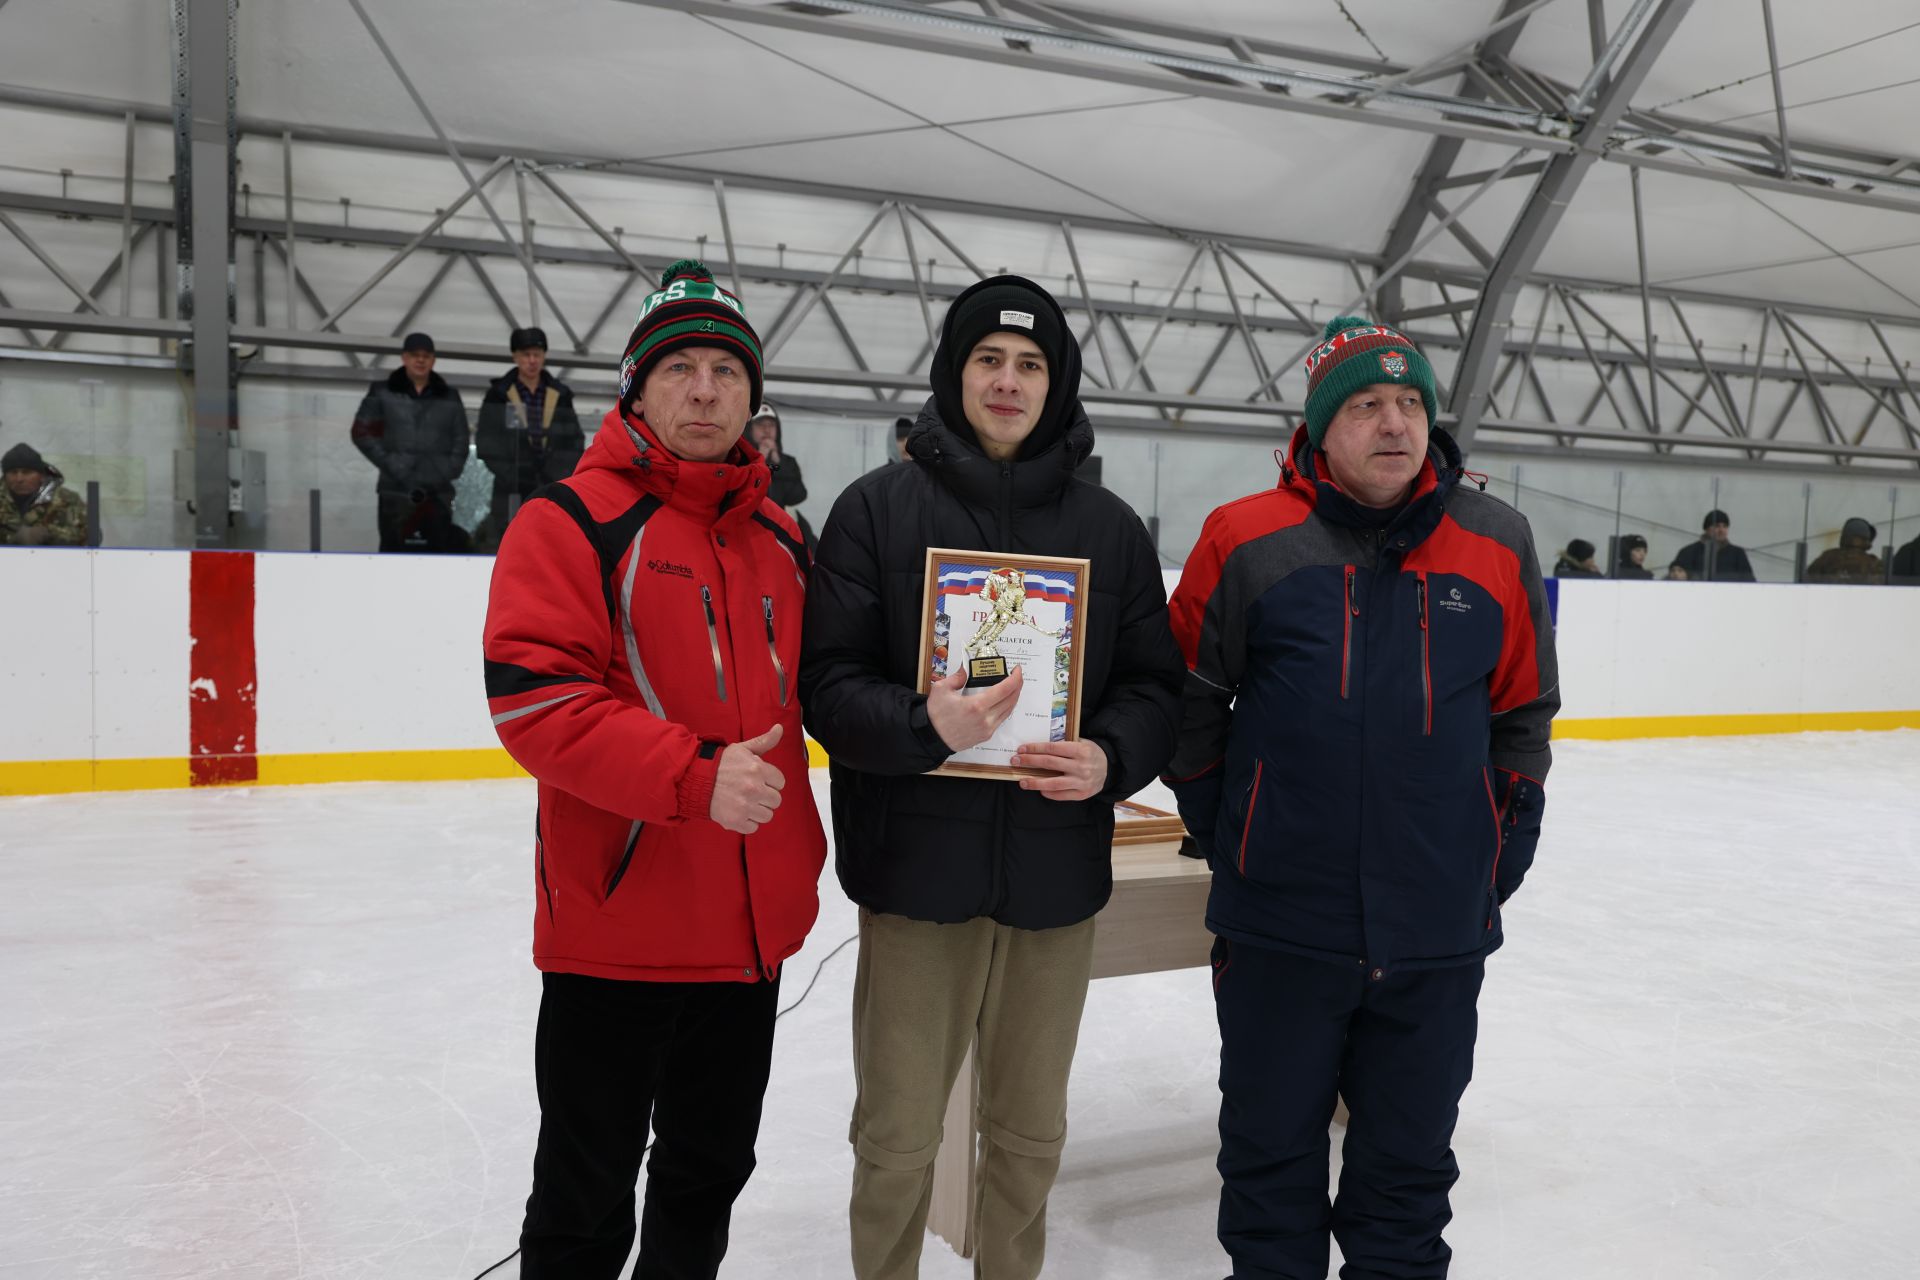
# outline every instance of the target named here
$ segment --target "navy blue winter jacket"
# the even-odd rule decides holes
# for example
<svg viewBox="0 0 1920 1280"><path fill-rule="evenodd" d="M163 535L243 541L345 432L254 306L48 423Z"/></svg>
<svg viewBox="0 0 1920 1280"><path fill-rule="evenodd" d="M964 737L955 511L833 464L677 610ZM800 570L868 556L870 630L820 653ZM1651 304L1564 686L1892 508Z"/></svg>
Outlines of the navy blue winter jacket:
<svg viewBox="0 0 1920 1280"><path fill-rule="evenodd" d="M1414 496L1387 524L1323 478L1324 460L1297 434L1277 487L1221 507L1210 515L1169 607L1189 671L1181 738L1168 775L1185 822L1209 853L1214 872L1207 924L1219 936L1385 972L1472 961L1500 945L1499 906L1516 890L1532 861L1543 809L1550 723L1559 706L1553 632L1527 521L1499 499L1460 484L1460 454L1450 438L1437 428Z"/></svg>

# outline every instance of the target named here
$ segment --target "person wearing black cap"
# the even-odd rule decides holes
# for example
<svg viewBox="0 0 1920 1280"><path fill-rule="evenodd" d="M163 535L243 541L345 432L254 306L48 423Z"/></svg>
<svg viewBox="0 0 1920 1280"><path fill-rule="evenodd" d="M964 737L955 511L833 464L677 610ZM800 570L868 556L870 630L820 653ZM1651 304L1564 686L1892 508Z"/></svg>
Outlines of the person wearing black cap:
<svg viewBox="0 0 1920 1280"><path fill-rule="evenodd" d="M1644 566L1649 547L1644 536L1637 534L1628 534L1619 537L1614 577L1623 580L1652 580L1655 574Z"/></svg>
<svg viewBox="0 0 1920 1280"><path fill-rule="evenodd" d="M5 497L0 499L0 545L85 545L87 538L87 504L84 498L63 486L63 474L29 445L18 442L0 458L0 476L4 476Z"/></svg>
<svg viewBox="0 0 1920 1280"><path fill-rule="evenodd" d="M950 305L931 367L932 394L908 438L909 463L868 472L839 495L823 531L803 631L800 689L808 728L829 753L836 863L841 886L862 909L853 1016L855 1045L854 1170L850 1215L854 1277L865 1280L916 1275L946 1102L970 1047L978 1040L977 1276L1027 1280L1041 1273L1046 1203L1064 1149L1067 1082L1092 961L1093 918L1110 896L1113 804L1149 782L1172 751L1184 668L1169 625L1157 553L1140 519L1118 498L1076 477L1094 434L1079 400L1080 350L1055 299L1030 280L1002 275L973 285ZM1012 709L1022 678L964 696L965 665L923 695L915 691L927 547L1088 558L1092 574L1082 642L1085 679L1080 741L1024 745L1012 760L1046 774L1010 781L927 775L953 753L985 741Z"/></svg>
<svg viewBox="0 0 1920 1280"><path fill-rule="evenodd" d="M1805 580L1810 583L1835 583L1865 585L1880 585L1886 582L1884 563L1872 550L1877 536L1877 529L1872 523L1861 517L1851 517L1844 522L1838 546L1825 551L1806 567Z"/></svg>
<svg viewBox="0 0 1920 1280"><path fill-rule="evenodd" d="M546 371L547 337L541 328L514 328L509 341L515 367L493 381L482 400L476 431L476 452L494 476L492 506L477 540L483 549L495 548L508 523L514 496L524 502L539 486L569 477L584 451L585 436L575 410L572 389Z"/></svg>
<svg viewBox="0 0 1920 1280"><path fill-rule="evenodd" d="M1599 579L1605 577L1595 562L1596 549L1593 544L1583 539L1572 539L1559 554L1552 575L1557 578L1584 578Z"/></svg>
<svg viewBox="0 0 1920 1280"><path fill-rule="evenodd" d="M1755 582L1756 578L1745 550L1729 541L1730 519L1726 512L1716 509L1708 512L1703 519L1701 538L1682 548L1673 559L1672 566L1681 570L1681 579L1692 581Z"/></svg>
<svg viewBox="0 0 1920 1280"><path fill-rule="evenodd" d="M404 338L400 368L370 385L350 427L353 444L379 469L376 489L381 552L452 552L466 550L467 536L452 521L454 482L466 465L470 442L469 419L461 397L434 369L436 353L432 337L415 331Z"/></svg>

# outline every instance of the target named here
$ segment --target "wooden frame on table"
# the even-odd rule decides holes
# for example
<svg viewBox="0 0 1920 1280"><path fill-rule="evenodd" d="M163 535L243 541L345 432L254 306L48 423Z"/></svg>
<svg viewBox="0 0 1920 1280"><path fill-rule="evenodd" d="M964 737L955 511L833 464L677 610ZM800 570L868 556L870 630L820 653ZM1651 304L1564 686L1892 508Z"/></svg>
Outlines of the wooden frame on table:
<svg viewBox="0 0 1920 1280"><path fill-rule="evenodd" d="M1129 800L1115 802L1115 827L1112 843L1115 847L1159 843L1171 840L1177 842L1187 834L1179 815Z"/></svg>
<svg viewBox="0 0 1920 1280"><path fill-rule="evenodd" d="M965 661L952 651L974 635L981 615L1008 574L1018 574L1022 619L1060 623L1054 636L1046 628L1036 632L1052 645L1032 641L1035 627L1022 625L1009 626L999 639L1017 652L1000 655L1025 671L1045 663L1043 684L1023 688L1019 708L987 742L957 753L932 773L1009 780L1025 776L1049 776L1046 772L1002 763L1019 743L1039 740L1076 741L1080 738L1085 620L1089 600L1090 562L1084 558L1050 557L929 547L926 554L916 688L923 695L951 670L948 660ZM969 599L980 605L955 621L954 602Z"/></svg>

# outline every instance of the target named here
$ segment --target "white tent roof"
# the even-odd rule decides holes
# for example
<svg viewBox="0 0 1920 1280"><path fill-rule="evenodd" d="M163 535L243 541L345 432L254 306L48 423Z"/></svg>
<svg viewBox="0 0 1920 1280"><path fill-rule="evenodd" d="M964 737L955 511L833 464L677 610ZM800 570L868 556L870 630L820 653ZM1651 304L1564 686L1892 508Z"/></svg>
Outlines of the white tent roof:
<svg viewBox="0 0 1920 1280"><path fill-rule="evenodd" d="M434 113L457 140L815 181L1316 244L1363 253L1377 252L1431 140L1423 133L1191 97L1173 80L1161 91L680 13L621 0L465 0L459 5L367 0L368 10ZM1908 215L1650 172L1644 181L1650 276L1734 293L1920 314L1920 235ZM1908 72L1920 47L1920 26L1899 0L1839 5L1775 4L1783 84L1793 138L1904 154L1920 89ZM345 0L250 0L237 15L240 116L426 137L426 124ZM0 15L0 82L167 107L172 79L168 7L139 0L13 0ZM1205 0L1180 6L1180 22L1243 35L1414 65L1471 41L1495 16L1492 0L1407 5L1400 0ZM1773 107L1764 30L1751 0L1698 0L1635 102L1770 131ZM1540 265L1551 272L1625 282L1637 278L1627 168L1602 164L1583 185ZM1585 3L1559 0L1530 15L1513 57L1520 65L1577 84L1592 61ZM1474 238L1496 251L1530 184L1515 180L1490 193L1461 219ZM420 165L425 182L388 181L387 203L429 210L449 198L440 166ZM1153 0L1103 0L1101 11L1150 19L1168 16ZM1472 266L1467 250L1445 236L1425 256ZM1470 143L1458 168L1490 166L1502 149ZM67 167L110 169L117 156L83 154ZM47 145L60 151L61 123L52 122ZM1853 255L1881 284L1835 255ZM1426 87L1452 91L1457 75Z"/></svg>

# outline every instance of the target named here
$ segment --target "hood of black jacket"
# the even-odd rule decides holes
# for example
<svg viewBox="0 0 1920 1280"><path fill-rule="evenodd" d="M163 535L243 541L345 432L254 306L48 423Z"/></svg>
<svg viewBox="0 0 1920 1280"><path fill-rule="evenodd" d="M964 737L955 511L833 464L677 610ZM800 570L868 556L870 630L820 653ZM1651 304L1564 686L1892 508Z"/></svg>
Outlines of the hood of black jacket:
<svg viewBox="0 0 1920 1280"><path fill-rule="evenodd" d="M1064 350L1049 371L1049 388L1039 419L1016 455L1019 461L1042 456L1087 418L1078 398L1081 378L1081 358L1079 346L1059 304L1039 285L1026 281L1036 295L1035 304L1050 307L1063 338ZM955 317L962 309L961 303L975 292L1019 278L1001 276L978 282L958 296L948 310L931 363L930 380L938 416L955 437L966 442L975 453L982 453L974 430L965 417L960 387L960 371L970 351L954 351L953 330Z"/></svg>
<svg viewBox="0 0 1920 1280"><path fill-rule="evenodd" d="M937 395L925 403L906 442L910 456L962 499L976 505L991 505L1000 501L1001 465L984 455L970 430L963 438L949 426L940 411ZM1011 463L1013 504L1020 508L1042 507L1056 501L1073 472L1094 449L1094 428L1077 398L1073 403L1073 416L1064 431L1056 433L1050 445L1034 456L1021 455Z"/></svg>

